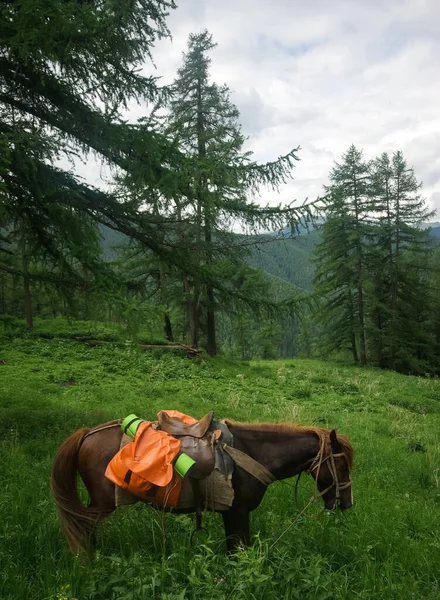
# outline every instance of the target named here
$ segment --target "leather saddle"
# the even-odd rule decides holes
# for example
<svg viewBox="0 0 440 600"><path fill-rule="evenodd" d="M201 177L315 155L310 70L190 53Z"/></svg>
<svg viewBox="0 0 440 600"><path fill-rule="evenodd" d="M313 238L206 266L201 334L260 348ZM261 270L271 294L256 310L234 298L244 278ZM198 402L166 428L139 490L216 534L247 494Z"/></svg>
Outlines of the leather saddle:
<svg viewBox="0 0 440 600"><path fill-rule="evenodd" d="M158 413L158 421L160 429L173 436L190 436L196 438L203 438L207 433L211 425L214 415L214 411L210 411L201 419L195 423L187 426L183 421L175 417L170 417L166 412L162 411Z"/></svg>
<svg viewBox="0 0 440 600"><path fill-rule="evenodd" d="M157 414L159 428L168 433L179 440L181 445L181 451L190 456L196 462L188 473L188 477L194 479L203 479L209 476L214 469L216 460L215 455L215 441L221 437L222 433L221 429L217 429L215 426L217 422L213 420L214 412L210 411L201 419L195 423L188 425L184 424L180 419L171 417L162 411Z"/></svg>

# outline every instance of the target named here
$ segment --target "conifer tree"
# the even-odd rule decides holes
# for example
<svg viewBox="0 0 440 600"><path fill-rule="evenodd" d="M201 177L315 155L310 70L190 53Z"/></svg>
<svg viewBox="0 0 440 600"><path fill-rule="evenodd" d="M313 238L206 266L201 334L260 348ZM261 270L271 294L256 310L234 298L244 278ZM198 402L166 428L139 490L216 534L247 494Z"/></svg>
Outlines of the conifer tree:
<svg viewBox="0 0 440 600"><path fill-rule="evenodd" d="M353 145L330 175L331 185L327 188L326 219L322 227L322 243L317 246L315 254L316 265L315 290L319 300L319 308L316 315L323 329L326 347L331 351L350 346L354 360L364 364L368 358L380 366L410 373L433 372L437 369L434 309L433 278L430 271L432 263L426 222L432 215L420 193L421 185L399 151L391 157L385 153L370 163L363 162L361 153Z"/></svg>
<svg viewBox="0 0 440 600"><path fill-rule="evenodd" d="M317 307L314 312L315 319L321 324L323 337L320 346L324 354L349 348L356 364L359 360L359 323L357 317L358 306L355 300L357 276L356 269L357 265L356 256L353 251L351 240L356 234L356 223L351 214L347 211L343 189L333 188L327 197L326 220L321 227L322 237L321 243L316 246L314 253L314 259L316 266L314 282L315 286L314 291L317 298Z"/></svg>
<svg viewBox="0 0 440 600"><path fill-rule="evenodd" d="M323 212L330 218L323 225L323 242L318 248L316 258L318 264L317 273L318 290L321 296L321 309L318 313L318 317L327 323L327 327L333 330L333 343L340 347L344 339L349 339L354 359L362 364L367 363L366 322L367 248L365 241L369 233L372 206L369 194L369 164L364 161L362 152L352 145L342 157L341 163L336 163L330 174L330 185L326 187L326 205Z"/></svg>
<svg viewBox="0 0 440 600"><path fill-rule="evenodd" d="M374 261L371 267L372 273L371 302L372 312L371 343L377 362L382 366L407 370L411 360L426 354L430 335L426 327L427 311L421 309L420 297L429 299L429 275L427 269L431 252L428 243L428 233L424 225L434 213L427 208L424 198L420 194L421 184L417 181L413 169L409 169L402 153L398 150L391 158L385 152L372 163L372 186L371 191L379 214L374 251Z"/></svg>
<svg viewBox="0 0 440 600"><path fill-rule="evenodd" d="M151 46L156 39L168 34L165 22L168 9L175 7L172 0L149 0L94 2L47 0L24 0L20 2L2 2L0 14L0 135L0 227L19 220L57 264L66 249L64 242L76 245L74 230L80 228L84 215L142 239L145 244L155 247L155 237L147 234L156 229L146 213L142 216L143 229L138 228L139 212L136 206L83 183L67 169L59 166L59 158L73 160L81 153L93 153L113 166L143 177L145 185L160 187L166 153L172 154L172 147L148 128L126 125L120 114L131 99L154 99L158 92L155 80L139 76L138 69L150 55ZM83 255L78 249L76 259Z"/></svg>
<svg viewBox="0 0 440 600"><path fill-rule="evenodd" d="M222 252L217 252L219 233L215 218L227 218L221 203L228 197L228 219L240 218L250 224L280 226L304 213L305 209L261 207L248 202L246 192L254 192L262 185L279 185L289 176L296 157L295 150L268 165L260 165L237 154L232 163L225 163L221 148L207 159L186 155L150 122L130 124L123 119L122 112L133 99L157 100L161 93L154 78L144 78L138 70L150 56L151 47L155 40L169 33L166 26L167 10L174 8L174 0L148 0L92 2L48 0L24 0L20 2L3 2L0 14L0 109L0 226L9 226L20 219L38 247L58 265L60 260L71 267L82 261L93 262L73 233L97 221L138 241L143 247L155 253L165 265L174 265L184 272L184 280L204 285L206 313L213 316L213 289L236 293L224 280L224 272L216 273L215 261ZM124 186L116 193L95 189L58 164L58 158L76 159L80 153L94 153L122 175ZM186 242L176 247L177 231L183 218L186 222ZM203 262L194 252L193 231L201 237ZM188 209L203 205L203 211L197 219L188 220ZM158 197L165 203L158 215L155 209ZM226 124L219 123L217 132L221 138ZM17 274L23 276L23 270L15 266ZM209 342L215 352L215 339ZM32 280L36 273L26 273ZM214 324L207 329L215 332Z"/></svg>
<svg viewBox="0 0 440 600"><path fill-rule="evenodd" d="M229 165L234 165L245 158L242 149L244 141L238 121L239 111L230 101L228 87L209 82L210 52L215 46L209 33L205 31L200 34L190 35L187 53L174 84L175 99L171 102L168 132L177 136L181 149L194 159L195 172L194 177L194 201L192 206L195 250L207 266L211 267L214 260L213 229L218 220L228 192L227 186L218 183L215 171L215 162L222 161ZM208 282L203 291L199 282L194 279L189 306L192 313L192 343L197 344L200 308L205 303L206 316L207 352L212 355L216 353L215 306L213 283ZM242 194L244 188L240 187L232 192Z"/></svg>
<svg viewBox="0 0 440 600"><path fill-rule="evenodd" d="M300 216L306 214L307 209L261 207L250 201L248 195L264 184L276 187L288 177L296 158L295 149L272 163L261 165L251 161L251 155L243 150L244 139L239 122L239 112L230 99L230 92L226 85L221 86L209 80L210 53L215 47L211 36L207 31L190 35L187 50L172 89L173 93L166 133L175 139L179 149L189 160L187 167L192 194L180 199L178 212L187 223L181 239L197 260L206 277L204 282L198 277L185 275L185 293L187 298L192 345L198 345L200 319L205 318L207 350L211 355L216 353L216 337L215 314L220 295L237 293L232 286L218 286L218 275L224 280L232 277L243 254L238 244L239 238L230 234L229 226L234 220L251 227L263 224L275 227L290 222L297 224Z"/></svg>

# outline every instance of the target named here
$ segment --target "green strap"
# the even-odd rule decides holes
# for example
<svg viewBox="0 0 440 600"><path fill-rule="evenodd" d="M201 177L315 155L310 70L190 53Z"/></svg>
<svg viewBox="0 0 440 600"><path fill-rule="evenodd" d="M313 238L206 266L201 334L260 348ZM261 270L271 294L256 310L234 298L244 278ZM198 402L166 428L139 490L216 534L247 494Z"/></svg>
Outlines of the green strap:
<svg viewBox="0 0 440 600"><path fill-rule="evenodd" d="M259 480L263 485L267 486L276 480L276 477L267 469L257 461L244 452L230 446L223 444L222 448L232 459L237 465L245 470Z"/></svg>

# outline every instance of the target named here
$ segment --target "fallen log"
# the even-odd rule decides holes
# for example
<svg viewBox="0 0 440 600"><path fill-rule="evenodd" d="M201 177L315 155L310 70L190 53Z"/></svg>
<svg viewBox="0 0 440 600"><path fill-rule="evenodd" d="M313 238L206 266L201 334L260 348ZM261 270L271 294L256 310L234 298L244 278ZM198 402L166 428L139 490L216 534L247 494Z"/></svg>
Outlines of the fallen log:
<svg viewBox="0 0 440 600"><path fill-rule="evenodd" d="M141 349L148 350L158 349L163 350L173 350L182 351L194 356L201 356L202 351L187 345L183 344L173 343L175 344L137 344ZM77 337L75 338L55 338L58 339L71 339L79 342L86 343L93 346L109 344L116 344L122 345L121 342L106 341L102 340L90 339L83 337Z"/></svg>

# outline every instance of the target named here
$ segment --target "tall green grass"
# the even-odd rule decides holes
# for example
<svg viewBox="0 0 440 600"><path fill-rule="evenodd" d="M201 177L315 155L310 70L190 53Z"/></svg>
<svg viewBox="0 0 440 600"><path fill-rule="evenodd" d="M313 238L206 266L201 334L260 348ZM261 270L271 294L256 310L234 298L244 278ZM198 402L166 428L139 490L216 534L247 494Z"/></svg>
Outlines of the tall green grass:
<svg viewBox="0 0 440 600"><path fill-rule="evenodd" d="M0 524L0 598L6 600L71 600L110 600L230 598L257 599L386 599L438 598L440 563L440 448L440 381L306 360L233 363L223 359L194 360L158 352L141 352L133 345L90 347L73 342L19 337L3 340L0 355L0 411ZM134 412L150 420L162 408L175 408L198 417L213 408L218 417L275 422L291 421L337 428L352 439L356 452L353 476L355 507L346 513L323 513L313 520L304 516L279 539L299 513L291 487L278 483L271 485L262 504L252 515L253 547L239 553L234 561L226 558L222 521L219 515L206 514L203 521L210 535L197 534L193 547L189 540L195 524L192 515L164 515L144 505L120 508L100 527L97 554L87 563L69 553L60 530L49 488L50 469L57 447L72 431ZM299 492L300 506L305 504L313 490L313 482L304 476ZM315 515L323 508L317 502L308 512Z"/></svg>

